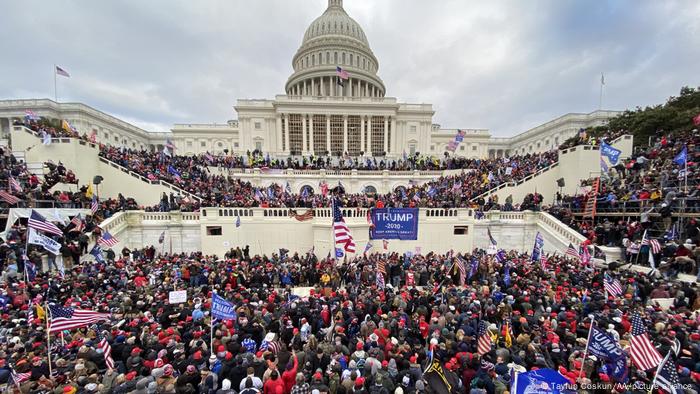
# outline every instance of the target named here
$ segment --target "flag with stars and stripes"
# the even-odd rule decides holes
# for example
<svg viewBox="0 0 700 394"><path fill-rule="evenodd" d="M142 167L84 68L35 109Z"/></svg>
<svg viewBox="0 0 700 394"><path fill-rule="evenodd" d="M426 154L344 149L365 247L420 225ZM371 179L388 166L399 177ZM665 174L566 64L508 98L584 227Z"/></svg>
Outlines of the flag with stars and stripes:
<svg viewBox="0 0 700 394"><path fill-rule="evenodd" d="M385 287L384 275L380 272L377 272L376 279L376 284L378 289L382 289L382 291Z"/></svg>
<svg viewBox="0 0 700 394"><path fill-rule="evenodd" d="M90 208L92 215L93 215L97 212L99 208L99 204L97 199L96 196L93 195Z"/></svg>
<svg viewBox="0 0 700 394"><path fill-rule="evenodd" d="M459 272L460 278L460 286L464 286L466 282L466 263L463 259L458 257L457 260L457 264Z"/></svg>
<svg viewBox="0 0 700 394"><path fill-rule="evenodd" d="M32 210L28 221L28 227L41 231L61 236L63 235L63 231L54 224L46 220L46 218L34 210Z"/></svg>
<svg viewBox="0 0 700 394"><path fill-rule="evenodd" d="M604 287L607 293L615 297L619 297L623 294L623 290L621 284L618 279L613 278L606 273L604 279Z"/></svg>
<svg viewBox="0 0 700 394"><path fill-rule="evenodd" d="M0 190L0 199L1 199L6 202L10 205L12 205L16 204L21 201L21 199L15 196L4 190Z"/></svg>
<svg viewBox="0 0 700 394"><path fill-rule="evenodd" d="M105 231L102 236L98 239L98 244L101 244L107 247L113 247L117 245L119 241L116 237L112 236L108 231Z"/></svg>
<svg viewBox="0 0 700 394"><path fill-rule="evenodd" d="M111 316L109 313L102 313L90 310L82 310L69 307L63 307L54 304L49 306L49 332L52 333L83 327L100 321L109 320Z"/></svg>
<svg viewBox="0 0 700 394"><path fill-rule="evenodd" d="M677 371L676 363L671 356L670 350L669 352L656 370L656 374L652 386L660 388L671 394L679 394L685 392L681 385Z"/></svg>
<svg viewBox="0 0 700 394"><path fill-rule="evenodd" d="M656 254L660 253L661 249L661 246L658 240L644 237L642 241L642 245L646 245L650 247L651 253Z"/></svg>
<svg viewBox="0 0 700 394"><path fill-rule="evenodd" d="M333 227L334 231L335 245L343 248L345 252L354 253L356 245L349 229L344 219L338 203L335 200L332 205L333 217Z"/></svg>
<svg viewBox="0 0 700 394"><path fill-rule="evenodd" d="M102 351L105 362L106 365L108 369L114 369L115 365L114 364L113 358L111 356L111 346L107 340L105 336L102 336L100 342L99 341L99 346Z"/></svg>
<svg viewBox="0 0 700 394"><path fill-rule="evenodd" d="M633 362L638 369L646 371L653 368L657 367L663 359L660 354L651 342L648 335L644 320L642 318L639 314L635 312L632 317L631 322L631 357Z"/></svg>
<svg viewBox="0 0 700 394"><path fill-rule="evenodd" d="M20 384L30 379L31 375L31 372L18 373L13 369L11 369L11 379L14 384L19 387Z"/></svg>
<svg viewBox="0 0 700 394"><path fill-rule="evenodd" d="M574 246L571 242L565 252L565 255L567 255L579 260L582 258L581 257L578 251Z"/></svg>
<svg viewBox="0 0 700 394"><path fill-rule="evenodd" d="M487 322L482 320L480 323L479 328L477 346L477 351L481 357L482 356L487 353L490 352L492 344L492 340L487 328Z"/></svg>
<svg viewBox="0 0 700 394"><path fill-rule="evenodd" d="M11 189L17 192L21 192L20 193L24 190L23 189L20 183L14 177L10 177L9 180L9 184Z"/></svg>

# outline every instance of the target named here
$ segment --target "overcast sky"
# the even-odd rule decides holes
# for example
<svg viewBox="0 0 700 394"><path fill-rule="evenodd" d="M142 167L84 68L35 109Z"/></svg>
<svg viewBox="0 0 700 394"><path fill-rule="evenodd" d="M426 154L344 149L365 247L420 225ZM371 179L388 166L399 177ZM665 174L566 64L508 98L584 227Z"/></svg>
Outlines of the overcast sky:
<svg viewBox="0 0 700 394"><path fill-rule="evenodd" d="M379 75L385 82L387 93L403 102L432 103L436 112L433 121L447 128L489 128L494 136L510 136L569 112L589 112L598 108L601 71L605 73L604 108L615 110L660 103L685 85L700 86L700 1L617 0L609 1L530 0L506 1L345 0L344 8L363 28L380 63ZM221 123L236 117L233 106L238 98L271 98L284 92L284 85L292 70L291 61L309 24L326 9L327 0L72 1L0 0L0 98L53 98L53 63L58 64L72 74L70 79L58 78L59 101L79 101L155 132L168 130L173 123Z"/></svg>

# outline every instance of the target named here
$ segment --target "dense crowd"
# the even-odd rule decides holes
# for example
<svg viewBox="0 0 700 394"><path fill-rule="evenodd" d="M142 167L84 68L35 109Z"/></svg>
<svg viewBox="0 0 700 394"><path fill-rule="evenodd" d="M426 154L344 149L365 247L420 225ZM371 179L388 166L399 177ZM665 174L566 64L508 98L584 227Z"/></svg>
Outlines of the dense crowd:
<svg viewBox="0 0 700 394"><path fill-rule="evenodd" d="M318 191L308 190L296 194L285 185L275 184L265 188L255 186L248 182L228 176L211 174L210 163L197 156L185 156L169 155L162 153L156 154L104 146L101 150L100 155L150 179L163 179L203 198L202 206L263 207L326 207L330 205L330 190L342 191L343 185L320 185ZM539 155L529 155L507 159L475 159L463 160L463 164L467 169L458 175L444 176L422 185L415 185L382 195L362 194L344 194L343 199L344 206L361 206L366 207L378 204L395 207L462 207L469 206L471 198L503 183L521 179L556 162L558 152L552 151Z"/></svg>
<svg viewBox="0 0 700 394"><path fill-rule="evenodd" d="M574 383L608 384L601 392L644 393L616 388L605 360L583 356L592 318L629 352L631 313L642 312L651 338L664 356L677 337L682 348L678 360L681 382L697 392L700 373L698 317L693 311L698 308L697 286L634 274L613 263L609 271L589 269L559 256L552 256L544 263L532 263L528 255L509 251L503 264L484 251L426 255L372 254L338 262L311 254L252 256L248 247L233 249L221 258L199 254L161 255L153 248L107 254L106 264L87 261L66 265L65 275L40 271L27 284L20 259L23 233L21 227L0 246L3 273L1 302L0 383L9 383L11 372L29 375L19 386L22 392L87 393L237 393L409 393L435 392L422 375L431 354L442 362L455 393L503 393L509 391L511 370L556 369ZM40 309L31 305L33 321L26 320L31 304L45 305L47 301L66 306L112 313L111 320L51 336L52 376L48 371L46 330ZM236 305L236 319L211 322L212 291ZM621 280L624 295L607 298L602 285L606 273ZM626 383L651 383L654 371L641 371L630 363ZM481 356L477 350L478 326L484 321L493 346ZM115 368L107 368L99 342L104 337L110 344ZM168 304L170 290L187 289L187 302ZM673 298L670 310L651 303L650 298ZM305 285L315 286L308 295L296 295L290 290ZM463 287L457 263L461 259L467 263ZM41 268L39 252L30 248L29 258ZM376 279L383 263L386 281Z"/></svg>

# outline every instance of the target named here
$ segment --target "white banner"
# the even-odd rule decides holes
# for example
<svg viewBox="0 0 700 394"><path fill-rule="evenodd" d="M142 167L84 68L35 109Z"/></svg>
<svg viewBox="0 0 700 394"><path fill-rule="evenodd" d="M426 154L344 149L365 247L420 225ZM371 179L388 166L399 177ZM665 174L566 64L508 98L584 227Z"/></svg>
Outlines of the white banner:
<svg viewBox="0 0 700 394"><path fill-rule="evenodd" d="M181 290L177 291L170 291L169 294L169 303L172 304L176 304L183 303L187 301L187 291L185 290Z"/></svg>
<svg viewBox="0 0 700 394"><path fill-rule="evenodd" d="M49 252L57 256L60 252L61 244L46 236L37 232L37 231L31 228L29 230L29 238L28 243L42 246Z"/></svg>

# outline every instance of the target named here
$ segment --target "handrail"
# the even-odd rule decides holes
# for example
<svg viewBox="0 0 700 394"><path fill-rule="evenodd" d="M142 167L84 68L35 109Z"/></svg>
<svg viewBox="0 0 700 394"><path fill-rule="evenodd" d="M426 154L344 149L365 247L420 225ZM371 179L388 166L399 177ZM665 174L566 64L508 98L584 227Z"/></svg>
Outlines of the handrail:
<svg viewBox="0 0 700 394"><path fill-rule="evenodd" d="M492 194L496 191L508 186L516 186L521 184L540 175L545 172L559 165L559 161L553 163L546 167L541 169L534 173L529 175L523 179L507 182L502 183L495 187L469 200L472 202L480 198L485 198Z"/></svg>
<svg viewBox="0 0 700 394"><path fill-rule="evenodd" d="M201 202L202 198L168 182L159 179L157 180L151 180L108 159L100 155L99 147L97 144L72 137L52 137L52 144L56 139L60 143L69 143L74 140L79 142L77 143L81 145L86 145L97 150L98 159L102 162L111 166L117 169L152 185L159 185L164 186L181 194L195 199ZM38 133L24 126L13 126L16 127L21 127L24 131L37 137L41 137Z"/></svg>

